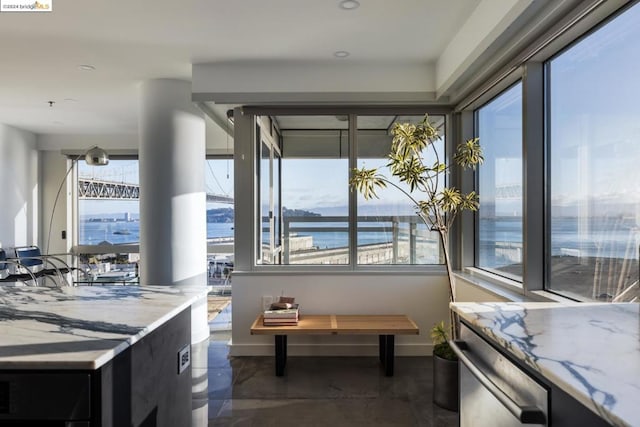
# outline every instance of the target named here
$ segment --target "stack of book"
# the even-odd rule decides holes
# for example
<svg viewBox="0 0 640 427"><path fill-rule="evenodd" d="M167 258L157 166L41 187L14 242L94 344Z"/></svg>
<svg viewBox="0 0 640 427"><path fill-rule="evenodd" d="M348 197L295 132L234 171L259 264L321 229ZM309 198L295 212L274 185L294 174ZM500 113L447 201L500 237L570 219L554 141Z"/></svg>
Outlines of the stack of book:
<svg viewBox="0 0 640 427"><path fill-rule="evenodd" d="M264 311L263 320L263 324L266 326L285 326L290 325L294 326L298 324L299 316L299 309L298 304L288 304L274 303L269 309Z"/></svg>

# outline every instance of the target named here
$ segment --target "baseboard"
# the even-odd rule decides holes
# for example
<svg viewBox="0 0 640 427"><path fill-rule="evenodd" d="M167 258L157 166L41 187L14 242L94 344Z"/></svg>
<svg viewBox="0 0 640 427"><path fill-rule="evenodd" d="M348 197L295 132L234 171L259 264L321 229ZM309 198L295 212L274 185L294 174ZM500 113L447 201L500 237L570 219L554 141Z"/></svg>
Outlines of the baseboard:
<svg viewBox="0 0 640 427"><path fill-rule="evenodd" d="M378 345L370 344L352 345L338 344L289 344L287 347L287 356L379 356L379 349ZM229 344L229 356L274 356L274 344ZM433 351L433 345L429 344L395 344L395 356L431 356Z"/></svg>

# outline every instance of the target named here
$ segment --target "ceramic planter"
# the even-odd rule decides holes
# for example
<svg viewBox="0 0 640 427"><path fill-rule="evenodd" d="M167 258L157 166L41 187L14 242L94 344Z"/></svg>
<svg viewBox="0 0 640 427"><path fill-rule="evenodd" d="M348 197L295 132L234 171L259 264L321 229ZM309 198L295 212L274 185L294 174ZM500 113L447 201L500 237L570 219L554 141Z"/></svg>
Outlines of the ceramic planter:
<svg viewBox="0 0 640 427"><path fill-rule="evenodd" d="M459 406L459 361L453 361L434 355L433 358L433 402L440 407L453 411L457 411Z"/></svg>

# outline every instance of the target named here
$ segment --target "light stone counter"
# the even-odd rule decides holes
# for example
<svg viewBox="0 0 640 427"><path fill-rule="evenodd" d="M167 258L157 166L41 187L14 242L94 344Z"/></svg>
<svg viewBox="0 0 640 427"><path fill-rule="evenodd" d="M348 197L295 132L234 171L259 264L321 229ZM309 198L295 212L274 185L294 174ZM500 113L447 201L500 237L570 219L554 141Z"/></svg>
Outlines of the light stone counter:
<svg viewBox="0 0 640 427"><path fill-rule="evenodd" d="M618 426L640 426L640 304L583 304L563 305L555 303L453 303L452 308L462 319L482 332L488 338L513 357L537 372L613 425Z"/></svg>
<svg viewBox="0 0 640 427"><path fill-rule="evenodd" d="M0 369L97 369L109 361L115 356L187 308L206 292L205 288L192 288L161 286L87 286L63 288L0 287Z"/></svg>

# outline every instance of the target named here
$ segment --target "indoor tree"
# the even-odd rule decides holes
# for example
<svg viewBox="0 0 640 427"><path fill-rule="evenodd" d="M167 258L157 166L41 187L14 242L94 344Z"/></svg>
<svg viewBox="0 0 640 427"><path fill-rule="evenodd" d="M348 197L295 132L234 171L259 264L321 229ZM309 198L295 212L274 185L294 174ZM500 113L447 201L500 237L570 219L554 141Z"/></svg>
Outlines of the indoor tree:
<svg viewBox="0 0 640 427"><path fill-rule="evenodd" d="M392 142L387 166L392 176L398 179L401 185L395 183L376 168L357 168L352 170L350 185L362 194L366 200L379 197L375 190L389 186L395 187L405 195L414 206L417 214L430 230L437 231L440 237L448 281L450 303L455 301L455 286L450 258L449 245L450 229L458 213L465 210L476 211L479 205L477 194L473 191L465 194L455 187L447 187L445 177L451 169L440 156L434 143L442 139L436 128L426 115L420 123L395 123L391 128ZM459 166L465 169L470 168L474 169L483 162L482 150L478 138L472 138L458 145L452 160ZM457 339L457 326L453 312L450 309L450 337ZM426 158L436 159L433 163Z"/></svg>

